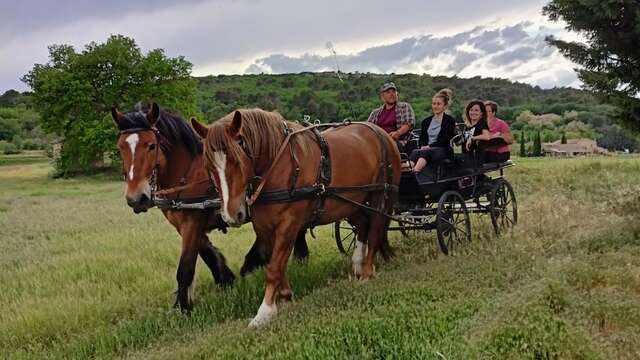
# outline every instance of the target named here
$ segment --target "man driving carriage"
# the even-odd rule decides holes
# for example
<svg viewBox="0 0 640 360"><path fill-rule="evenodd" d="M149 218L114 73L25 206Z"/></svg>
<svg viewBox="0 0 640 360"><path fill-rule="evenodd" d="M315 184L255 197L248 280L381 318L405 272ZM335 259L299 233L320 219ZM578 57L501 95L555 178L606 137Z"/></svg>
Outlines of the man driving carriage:
<svg viewBox="0 0 640 360"><path fill-rule="evenodd" d="M398 94L396 85L392 82L386 82L379 89L380 98L383 102L382 106L373 110L370 114L367 121L376 124L387 132L396 142L400 151L410 153L410 149L405 148L410 137L413 128L415 124L415 114L413 109L409 103L398 101Z"/></svg>

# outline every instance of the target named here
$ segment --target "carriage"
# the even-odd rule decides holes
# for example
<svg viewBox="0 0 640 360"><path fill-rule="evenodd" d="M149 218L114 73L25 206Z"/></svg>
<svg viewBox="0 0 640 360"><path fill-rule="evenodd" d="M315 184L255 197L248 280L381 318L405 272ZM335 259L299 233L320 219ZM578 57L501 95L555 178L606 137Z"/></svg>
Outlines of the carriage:
<svg viewBox="0 0 640 360"><path fill-rule="evenodd" d="M392 217L394 221L388 231L400 231L405 237L411 237L420 233L435 230L439 247L444 254L455 254L458 248L471 240L472 234L470 214L489 215L495 234L499 235L517 223L517 202L512 186L504 176L504 170L514 165L511 160L499 163L482 161L483 151L489 148L504 145L504 140L500 139L482 142L478 152L471 158L462 154L456 154L453 159L447 159L439 163L428 166L421 172L417 174L408 169L402 173L398 199L395 205ZM334 231L337 247L343 254L351 254L356 240L355 228L345 221L334 222ZM411 141L416 142L419 137L419 129L412 133ZM402 160L406 160L405 153Z"/></svg>

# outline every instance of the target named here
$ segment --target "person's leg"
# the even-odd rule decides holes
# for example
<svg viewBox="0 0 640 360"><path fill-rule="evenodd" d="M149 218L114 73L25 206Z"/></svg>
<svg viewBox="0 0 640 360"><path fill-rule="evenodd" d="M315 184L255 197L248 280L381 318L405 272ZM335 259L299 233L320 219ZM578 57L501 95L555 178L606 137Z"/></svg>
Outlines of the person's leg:
<svg viewBox="0 0 640 360"><path fill-rule="evenodd" d="M426 167L427 163L427 160L424 158L422 157L418 159L413 169L414 172L419 172Z"/></svg>

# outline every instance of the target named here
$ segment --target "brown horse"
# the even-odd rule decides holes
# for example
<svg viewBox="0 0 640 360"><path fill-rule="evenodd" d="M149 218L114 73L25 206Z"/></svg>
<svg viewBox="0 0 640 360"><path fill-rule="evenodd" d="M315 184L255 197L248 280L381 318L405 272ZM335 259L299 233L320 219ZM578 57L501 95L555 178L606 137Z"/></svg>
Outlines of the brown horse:
<svg viewBox="0 0 640 360"><path fill-rule="evenodd" d="M273 253L267 266L264 300L250 326L258 326L270 320L277 312L276 299L291 300L292 292L286 274L286 266L298 230L320 224L326 224L345 218L357 229L357 247L352 258L355 275L365 279L375 276L374 259L379 249L386 260L391 255L386 233L390 220L384 215L391 212L400 179L400 156L393 139L373 124L355 123L330 129L321 134L284 120L280 114L254 109L236 111L215 122L208 129L193 119L191 124L205 140L205 165L212 174L221 195L223 219L229 224L237 226L243 223L249 211L257 238L266 239ZM255 180L261 181L253 195L248 190L252 191ZM329 168L332 175L327 176Z"/></svg>
<svg viewBox="0 0 640 360"><path fill-rule="evenodd" d="M231 285L236 277L227 266L223 255L208 239L207 232L216 229L226 232L226 225L221 219L218 207L205 207L201 205L218 197L203 164L201 140L188 124L178 116L159 108L154 102L150 110L139 109L128 113L120 113L113 107L112 115L120 131L117 144L123 164L123 170L127 185L125 196L128 204L135 213L146 212L151 206L158 205L162 210L164 215L182 237L182 250L176 277L178 285L176 296L176 304L184 311L190 311L193 303L194 274L198 254L211 271L216 283L222 285ZM270 254L258 240L246 256L240 273L243 275L266 263ZM308 255L303 231L296 242L296 257L303 259ZM159 200L154 201L154 196L161 192L164 200L164 207ZM171 200L179 200L183 208L173 206Z"/></svg>

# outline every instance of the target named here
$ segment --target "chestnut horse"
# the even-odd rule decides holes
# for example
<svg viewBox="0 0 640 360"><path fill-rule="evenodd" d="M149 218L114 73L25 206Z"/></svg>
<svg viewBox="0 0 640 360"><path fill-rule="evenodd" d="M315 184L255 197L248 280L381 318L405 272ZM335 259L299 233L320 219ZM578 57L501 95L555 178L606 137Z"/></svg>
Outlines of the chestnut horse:
<svg viewBox="0 0 640 360"><path fill-rule="evenodd" d="M364 123L344 124L319 133L316 127L304 128L298 124L286 121L280 114L256 109L236 111L215 122L208 128L192 119L192 125L205 140L205 165L213 176L222 200L222 218L230 225L239 227L250 213L254 229L258 238L268 239L272 254L267 267L264 299L256 315L249 325L255 327L267 322L277 314L276 300L291 301L292 293L286 274L286 267L295 239L295 235L300 229L333 222L345 218L356 227L358 241L352 258L354 272L357 277L365 279L375 276L374 259L379 249L386 260L392 255L387 238L387 229L390 221L386 214L391 213L400 180L400 155L393 139L375 125ZM255 180L260 184L254 189Z"/></svg>
<svg viewBox="0 0 640 360"><path fill-rule="evenodd" d="M208 239L207 232L216 229L226 232L226 225L221 219L218 206L210 207L201 206L208 200L210 204L218 196L203 166L202 145L200 138L185 121L178 116L159 108L154 102L150 111L140 109L127 113L120 113L113 107L112 115L120 131L117 143L123 164L124 174L127 184L125 195L128 204L135 213L145 212L151 207L158 205L167 219L182 237L182 250L176 277L178 285L176 296L176 304L185 312L192 310L194 279L197 256L199 255L211 271L216 283L222 285L231 285L236 277L226 265L224 256L220 252ZM240 273L243 275L265 264L271 253L264 247L263 242L256 241L246 257ZM296 257L303 260L308 254L303 231L296 242ZM163 194L164 207L155 203L154 198L159 193ZM171 206L171 200L178 200L187 206L179 207Z"/></svg>

